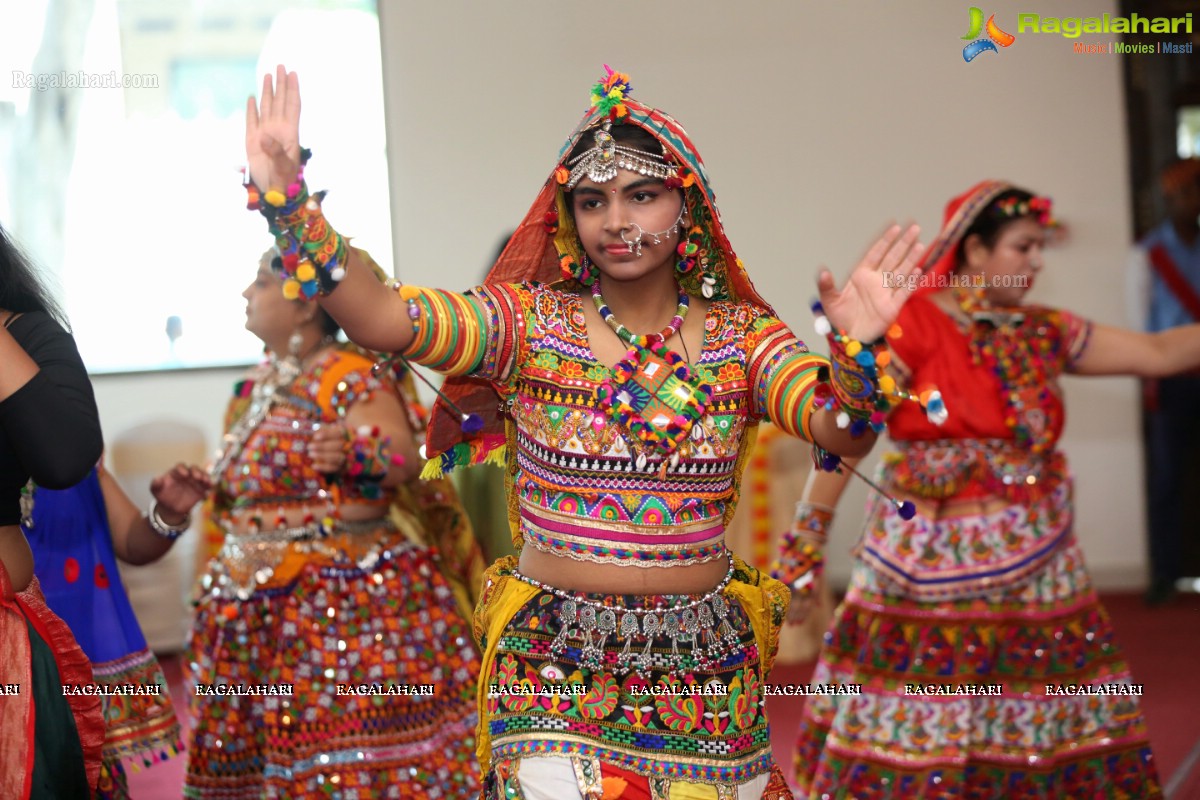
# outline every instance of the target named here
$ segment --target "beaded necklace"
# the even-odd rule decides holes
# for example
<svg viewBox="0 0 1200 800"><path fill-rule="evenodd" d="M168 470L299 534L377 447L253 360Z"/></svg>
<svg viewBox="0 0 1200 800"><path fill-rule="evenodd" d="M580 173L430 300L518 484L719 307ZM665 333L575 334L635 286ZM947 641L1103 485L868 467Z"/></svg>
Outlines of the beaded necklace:
<svg viewBox="0 0 1200 800"><path fill-rule="evenodd" d="M969 345L973 363L989 368L1001 385L1005 402L1005 423L1013 433L1018 446L1027 448L1035 455L1043 455L1053 446L1053 436L1046 425L1032 426L1030 422L1034 414L1045 407L1050 398L1049 364L1054 357L1056 339L1026 324L1029 316L1017 309L995 309L986 304L981 291L973 291L955 287L953 294L959 306L971 321Z"/></svg>
<svg viewBox="0 0 1200 800"><path fill-rule="evenodd" d="M223 435L221 447L208 471L209 477L218 482L232 461L240 455L250 437L259 427L303 371L303 359L312 357L334 340L327 335L319 341L313 350L305 357L291 356L281 359L271 352L267 374L255 382L251 390L249 406L228 432Z"/></svg>
<svg viewBox="0 0 1200 800"><path fill-rule="evenodd" d="M677 311L665 328L660 333L640 335L632 333L622 324L617 321L601 295L599 278L592 285L592 297L594 305L604 322L624 341L633 347L648 347L652 341L664 343L679 332L687 315L691 299L681 287L679 291Z"/></svg>
<svg viewBox="0 0 1200 800"><path fill-rule="evenodd" d="M661 332L644 335L634 334L617 321L600 294L600 282L598 278L592 288L593 301L602 319L630 348L625 357L612 368L610 377L596 388L596 400L610 421L626 427L642 445L652 453L664 459L671 456L678 445L687 439L694 426L703 416L712 396L712 388L706 383L694 381L691 367L681 356L667 348L666 341L680 331L689 306L688 294L680 288L677 313ZM639 452L636 459L639 470L645 468L649 459L645 452ZM665 477L665 459L659 474Z"/></svg>

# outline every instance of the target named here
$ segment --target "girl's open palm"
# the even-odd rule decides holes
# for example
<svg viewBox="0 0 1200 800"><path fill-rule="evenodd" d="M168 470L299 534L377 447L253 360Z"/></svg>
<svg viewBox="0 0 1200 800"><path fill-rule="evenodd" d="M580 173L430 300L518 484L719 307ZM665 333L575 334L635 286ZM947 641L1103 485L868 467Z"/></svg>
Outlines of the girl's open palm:
<svg viewBox="0 0 1200 800"><path fill-rule="evenodd" d="M270 74L264 76L260 99L248 98L246 116L246 154L251 180L264 193L271 189L283 190L294 181L300 169L299 119L301 107L298 77L295 72L287 72L281 64L277 69L273 80Z"/></svg>
<svg viewBox="0 0 1200 800"><path fill-rule="evenodd" d="M851 274L845 285L839 291L829 270L823 270L818 277L820 299L830 323L836 328L847 332L850 337L865 342L872 341L882 336L897 317L902 306L912 294L907 285L909 277L919 271L925 247L918 241L919 228L914 225L905 230L894 224L875 242Z"/></svg>

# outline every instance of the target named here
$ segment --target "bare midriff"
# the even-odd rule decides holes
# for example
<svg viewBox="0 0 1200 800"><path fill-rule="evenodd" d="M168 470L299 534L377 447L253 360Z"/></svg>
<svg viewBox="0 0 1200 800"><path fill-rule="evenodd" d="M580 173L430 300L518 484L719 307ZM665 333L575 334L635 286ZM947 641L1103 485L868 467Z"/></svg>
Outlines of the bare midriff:
<svg viewBox="0 0 1200 800"><path fill-rule="evenodd" d="M643 595L672 594L703 594L713 589L727 573L729 564L727 557L690 565L639 566L595 563L576 560L538 550L532 547L524 547L520 555L519 570L527 577L552 587L570 592Z"/></svg>

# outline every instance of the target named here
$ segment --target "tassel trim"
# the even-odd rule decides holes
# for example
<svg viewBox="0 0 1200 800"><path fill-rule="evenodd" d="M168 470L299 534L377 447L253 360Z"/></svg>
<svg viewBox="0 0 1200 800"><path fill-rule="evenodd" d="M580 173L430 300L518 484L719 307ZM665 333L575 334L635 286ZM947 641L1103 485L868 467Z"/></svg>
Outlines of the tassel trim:
<svg viewBox="0 0 1200 800"><path fill-rule="evenodd" d="M505 466L505 435L487 435L470 442L461 442L443 453L431 455L422 470L420 477L424 480L430 480L442 478L456 469L484 464L501 467Z"/></svg>
<svg viewBox="0 0 1200 800"><path fill-rule="evenodd" d="M138 752L123 754L106 754L106 758L112 758L122 760L135 773L139 773L145 769L168 760L185 751L185 747L181 739L176 739L165 743L159 743L149 750L143 749Z"/></svg>

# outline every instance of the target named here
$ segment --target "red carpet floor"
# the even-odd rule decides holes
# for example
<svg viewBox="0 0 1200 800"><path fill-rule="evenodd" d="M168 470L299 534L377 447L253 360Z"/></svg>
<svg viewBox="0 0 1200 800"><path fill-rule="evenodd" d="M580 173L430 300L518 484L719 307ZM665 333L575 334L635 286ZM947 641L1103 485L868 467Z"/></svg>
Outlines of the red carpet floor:
<svg viewBox="0 0 1200 800"><path fill-rule="evenodd" d="M1200 595L1181 596L1165 607L1149 610L1142 603L1138 595L1104 595L1103 602L1113 620L1119 645L1123 648L1136 681L1145 686L1142 703L1161 777L1169 791L1168 800L1200 800L1200 669ZM173 800L180 798L185 758L181 756L129 776L133 800ZM790 767L793 742L800 715L801 701L777 697L769 699L769 713L772 721L774 750L780 763ZM167 657L162 662L179 713L186 727L187 707L183 692L179 658ZM771 677L771 683L806 683L811 675L813 663L779 666Z"/></svg>

